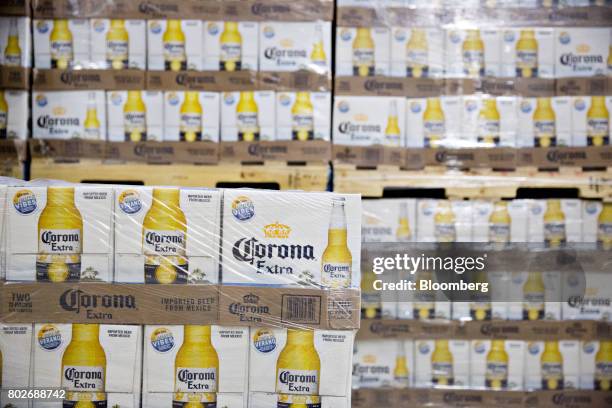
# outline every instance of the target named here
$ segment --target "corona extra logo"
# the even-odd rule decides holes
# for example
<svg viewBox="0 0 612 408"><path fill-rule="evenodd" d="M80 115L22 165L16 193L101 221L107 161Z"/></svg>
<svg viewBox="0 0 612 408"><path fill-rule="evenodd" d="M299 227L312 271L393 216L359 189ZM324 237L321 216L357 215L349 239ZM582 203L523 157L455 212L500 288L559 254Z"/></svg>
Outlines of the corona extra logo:
<svg viewBox="0 0 612 408"><path fill-rule="evenodd" d="M278 222L274 222L276 223L266 225L264 228L264 234L266 238L276 238L285 239L289 238L291 231L291 227L287 226Z"/></svg>
<svg viewBox="0 0 612 408"><path fill-rule="evenodd" d="M87 317L92 318L107 319L113 316L109 313L101 313L96 311L96 309L137 309L135 296L131 295L106 295L90 294L81 290L69 289L62 293L59 299L60 306L67 311L79 314L83 311L87 312Z"/></svg>
<svg viewBox="0 0 612 408"><path fill-rule="evenodd" d="M298 245L300 244L287 245L267 244L259 242L255 237L251 238L241 238L235 242L232 252L235 259L252 264L254 264L257 258L262 259L268 258L271 259L277 257L283 259L294 259L315 260L313 245Z"/></svg>
<svg viewBox="0 0 612 408"><path fill-rule="evenodd" d="M258 3L254 3L251 8L251 12L255 15L278 14L286 14L291 12L291 8L287 5L283 5L277 4L274 5Z"/></svg>
<svg viewBox="0 0 612 408"><path fill-rule="evenodd" d="M307 51L303 49L280 49L276 47L268 47L264 52L264 56L268 59L291 58L307 58L308 56Z"/></svg>

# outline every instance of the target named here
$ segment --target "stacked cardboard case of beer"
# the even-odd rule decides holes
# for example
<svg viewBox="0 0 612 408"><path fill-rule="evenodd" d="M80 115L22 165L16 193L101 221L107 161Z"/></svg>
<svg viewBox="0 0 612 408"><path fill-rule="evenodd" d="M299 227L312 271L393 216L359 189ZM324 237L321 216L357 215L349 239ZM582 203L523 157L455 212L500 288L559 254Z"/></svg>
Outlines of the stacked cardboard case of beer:
<svg viewBox="0 0 612 408"><path fill-rule="evenodd" d="M332 291L360 287L361 204L359 195L327 193L279 192L246 189L222 190L195 188L97 185L7 181L2 190L6 211L5 273L8 289L13 285L41 285L40 292L62 283L60 310L88 309L86 322L52 321L53 313L44 322L32 315L21 325L12 318L0 325L0 349L2 357L2 403L28 407L33 403L16 398L7 390L18 388L62 388L67 392L53 402L34 402L34 406L77 406L166 407L171 406L232 407L350 407L351 376L354 330L334 330L317 322L322 316L321 296ZM121 310L89 312L94 286L118 285L147 292L152 304L163 302L162 310L203 312L211 306L210 293L230 298L228 313L237 318L225 326L223 318L189 320L154 318L154 310L145 311L143 321L112 323ZM266 291L280 291L288 305L278 317L267 309ZM116 302L135 302L119 292L95 297L104 311ZM189 301L181 300L181 287L199 293ZM169 297L162 294L163 288L176 288ZM250 322L248 316L259 317Z"/></svg>
<svg viewBox="0 0 612 408"><path fill-rule="evenodd" d="M0 140L3 146L1 158L8 163L12 162L16 171L3 171L3 175L21 177L20 158L14 148L8 150L6 147L18 144L29 136L28 124L29 116L29 96L28 91L30 83L29 78L31 63L31 19L28 7L15 7L3 6L0 10Z"/></svg>
<svg viewBox="0 0 612 408"><path fill-rule="evenodd" d="M576 86L576 78L597 78L605 84L610 64L610 22L596 18L608 12L607 7L582 7L590 4L559 4L540 7L541 2L487 2L461 3L461 7L443 2L385 2L339 1L338 26L336 33L336 81L338 93L334 96L334 144L356 146L377 145L414 148L456 148L509 147L514 148L572 146L577 147L610 145L609 113L612 103L607 86Z"/></svg>
<svg viewBox="0 0 612 408"><path fill-rule="evenodd" d="M609 84L610 24L599 24L595 18L579 22L574 16L610 12L604 4L572 3L544 5L540 2L425 2L417 1L379 2L340 0L337 13L333 143L348 151L355 146L387 146L408 149L408 156L422 148L478 148L483 147L538 148L609 145ZM608 390L609 375L604 373L611 360L609 336L592 334L584 339L565 335L507 335L536 321L553 328L579 321L610 321L610 293L605 287L609 277L604 273L588 273L584 296L561 302L577 283L574 276L514 268L512 261L506 273L479 275L476 282L487 282L494 292L469 300L451 301L431 288L398 296L398 291L373 290L382 281L435 282L436 275L426 270L388 278L373 273L371 262L362 268L362 320L355 347L353 386L358 390L395 388L510 391L559 390ZM362 236L366 250L381 250L370 243L396 243L401 255L403 242L429 254L437 243L484 243L553 248L562 243L600 245L601 251L609 250L607 228L612 207L607 201L541 194L530 198L492 191L508 182L501 174L466 185L465 196L458 194L463 177L459 173L441 174L398 170L379 175L354 168L335 177L339 191L382 192L384 187L402 187L410 198L375 198L363 200ZM485 393L480 402L448 394L440 406L462 405L493 406L503 399L486 401ZM436 189L446 185L457 199L431 198L420 187ZM350 154L336 156L339 162L352 164ZM481 184L483 199L469 189ZM600 90L580 84L603 84ZM517 407L529 404L518 397ZM495 331L496 324L511 331ZM504 90L486 84L504 84ZM569 187L573 182L555 184ZM568 92L570 82L577 87Z"/></svg>
<svg viewBox="0 0 612 408"><path fill-rule="evenodd" d="M227 4L211 1L200 4L196 2L168 2L171 7L161 9L155 16L124 2L111 2L109 7L84 13L76 7L70 11L35 6L33 26L35 83L39 85L32 95L33 113L33 137L39 139L68 139L105 140L113 142L170 141L208 141L212 142L318 140L330 141L331 103L331 22L334 4L330 1L320 1L305 8L306 2L283 2L259 7L255 2Z"/></svg>
<svg viewBox="0 0 612 408"><path fill-rule="evenodd" d="M606 390L609 377L604 368L609 364L611 342L593 337L583 341L577 339L531 336L525 339L489 339L487 333L476 339L435 337L429 340L421 333L414 333L405 340L357 340L353 385L357 388L384 387L444 388L449 386L470 389L515 390ZM534 244L544 250L565 243L598 245L603 254L610 250L608 229L612 208L610 202L574 199L452 200L441 199L382 198L363 201L362 237L367 248L367 242L401 243L464 242L499 244ZM609 321L611 312L609 299L612 294L605 287L609 277L604 270L588 272L584 294L580 299L564 296L575 288L577 275L517 268L517 260L509 271L482 274L475 281L486 282L490 290L477 298L451 301L432 290L421 290L410 296L382 294L373 290L374 271L364 269L362 285L363 294L362 317L368 319L432 320L485 323L489 321L557 321L594 320ZM435 280L431 271L396 277L417 282ZM380 353L381 349L398 351L394 353ZM481 245L484 251L491 246Z"/></svg>

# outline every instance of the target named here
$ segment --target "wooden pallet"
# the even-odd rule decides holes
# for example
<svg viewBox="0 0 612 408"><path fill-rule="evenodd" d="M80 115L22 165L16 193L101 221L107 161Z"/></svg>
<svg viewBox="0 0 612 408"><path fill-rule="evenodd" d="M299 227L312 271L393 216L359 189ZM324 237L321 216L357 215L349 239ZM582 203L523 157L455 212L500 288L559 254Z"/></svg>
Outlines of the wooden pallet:
<svg viewBox="0 0 612 408"><path fill-rule="evenodd" d="M514 171L502 172L482 169L471 171L448 171L442 168L429 168L419 171L402 170L394 166L381 166L374 170L356 168L352 165L334 165L334 191L344 193L359 193L367 197L382 197L386 189L404 188L409 189L444 189L448 198L490 198L515 197L519 188L574 188L579 190L580 198L599 198L612 201L612 167L602 171L586 172L579 168L562 168L556 171L547 172L532 168L520 168Z"/></svg>
<svg viewBox="0 0 612 408"><path fill-rule="evenodd" d="M167 185L213 187L228 183L237 187L241 185L261 184L268 188L277 188L283 190L291 189L311 191L326 191L328 183L329 167L324 164L297 166L292 166L285 163L272 162L256 165L226 163L215 165L164 164L126 163L113 163L90 159L72 163L55 162L51 159L33 158L31 165L31 179L41 178L66 180L72 182L127 183L150 185Z"/></svg>
<svg viewBox="0 0 612 408"><path fill-rule="evenodd" d="M12 160L4 162L0 162L0 176L5 177L10 177L20 179L24 179L24 164L20 162L16 162Z"/></svg>

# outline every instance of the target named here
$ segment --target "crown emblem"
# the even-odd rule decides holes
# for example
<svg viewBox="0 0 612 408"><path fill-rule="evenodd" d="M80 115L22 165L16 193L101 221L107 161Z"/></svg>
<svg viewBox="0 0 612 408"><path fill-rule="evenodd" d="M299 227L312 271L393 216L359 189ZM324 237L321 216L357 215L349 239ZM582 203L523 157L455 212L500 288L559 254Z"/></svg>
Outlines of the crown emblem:
<svg viewBox="0 0 612 408"><path fill-rule="evenodd" d="M64 115L66 113L66 109L63 107L54 107L52 111L54 115Z"/></svg>
<svg viewBox="0 0 612 408"><path fill-rule="evenodd" d="M577 52L582 53L586 53L590 52L590 46L587 44L581 44L576 47Z"/></svg>
<svg viewBox="0 0 612 408"><path fill-rule="evenodd" d="M371 354L366 354L368 355L363 356L363 362L367 364L375 364L377 359L376 360L376 356Z"/></svg>
<svg viewBox="0 0 612 408"><path fill-rule="evenodd" d="M244 296L243 295L243 299L244 303L248 303L255 304L259 302L259 296L258 296L254 294L250 293Z"/></svg>
<svg viewBox="0 0 612 408"><path fill-rule="evenodd" d="M274 222L276 223L266 225L264 228L264 234L266 238L280 238L284 239L288 238L292 228L286 225L278 223L280 222Z"/></svg>

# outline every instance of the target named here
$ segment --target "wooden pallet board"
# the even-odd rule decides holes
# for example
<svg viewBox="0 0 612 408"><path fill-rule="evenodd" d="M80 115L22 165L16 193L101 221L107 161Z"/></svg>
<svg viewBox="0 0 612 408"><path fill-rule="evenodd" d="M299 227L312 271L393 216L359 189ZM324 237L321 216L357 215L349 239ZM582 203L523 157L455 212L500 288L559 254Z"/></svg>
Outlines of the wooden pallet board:
<svg viewBox="0 0 612 408"><path fill-rule="evenodd" d="M334 191L344 193L359 193L367 197L382 197L385 189L390 188L428 189L435 188L444 188L448 198L515 198L518 188L577 188L582 198L599 198L612 201L612 167L604 171L585 172L578 168L565 168L552 172L540 171L534 168L521 168L516 171L502 172L488 170L468 171L448 171L438 168L429 168L422 171L408 171L393 167L380 167L374 170L359 169L351 165L335 165L334 170Z"/></svg>
<svg viewBox="0 0 612 408"><path fill-rule="evenodd" d="M311 191L325 191L328 183L329 168L326 164L301 166L291 166L284 163L268 163L255 165L233 164L205 165L171 164L173 165L134 163L120 163L102 162L98 160L83 160L72 163L61 163L48 159L33 159L31 165L31 179L41 178L65 180L71 182L80 182L131 183L149 185L168 185L210 187L216 187L221 183L248 183L277 184L280 190L293 189Z"/></svg>
<svg viewBox="0 0 612 408"><path fill-rule="evenodd" d="M10 177L20 179L24 178L24 167L23 163L12 161L0 162L0 176L5 177Z"/></svg>

